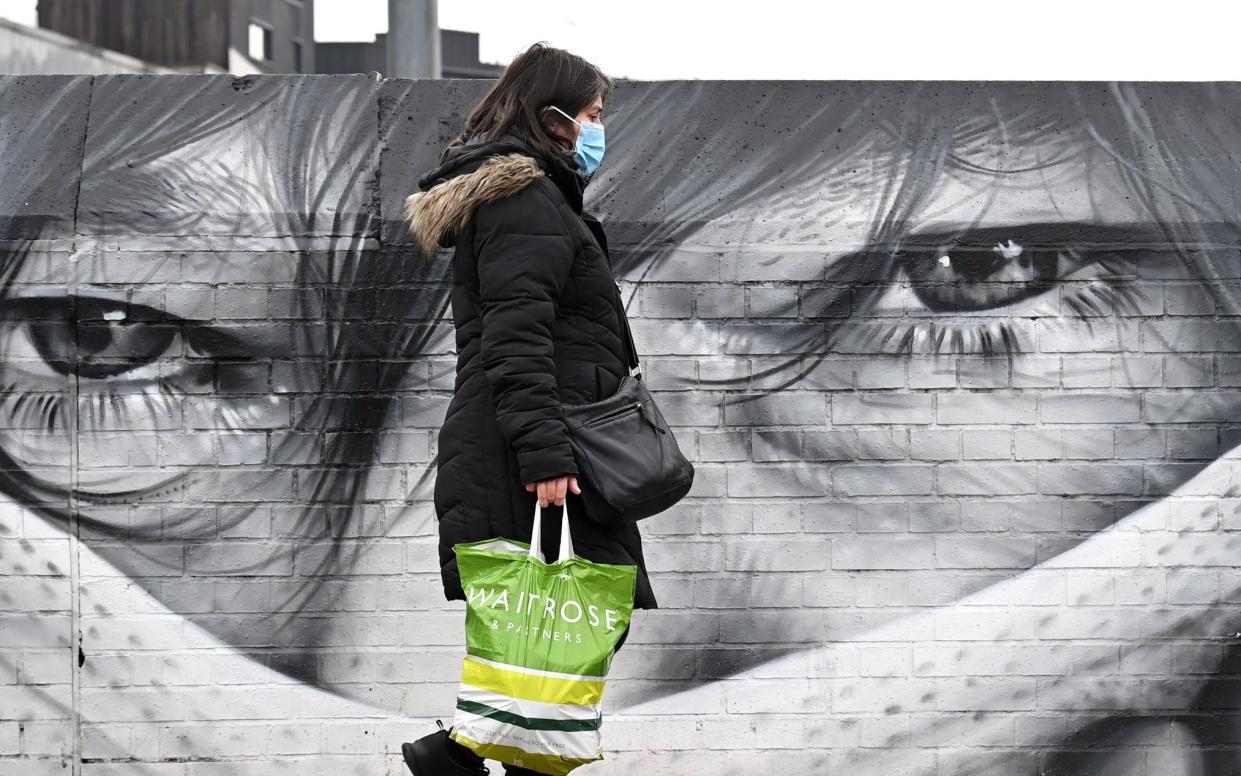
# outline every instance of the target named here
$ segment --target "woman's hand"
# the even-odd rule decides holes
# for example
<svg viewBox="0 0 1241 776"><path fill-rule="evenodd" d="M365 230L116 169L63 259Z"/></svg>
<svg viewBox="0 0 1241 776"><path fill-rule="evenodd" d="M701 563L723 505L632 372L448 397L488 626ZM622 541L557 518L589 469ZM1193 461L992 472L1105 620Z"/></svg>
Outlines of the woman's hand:
<svg viewBox="0 0 1241 776"><path fill-rule="evenodd" d="M538 502L540 507L545 507L554 500L554 505L559 506L563 504L566 497L567 490L571 490L574 494L581 494L576 475L565 475L555 478L532 483L528 483L524 486L527 491L533 491L537 489Z"/></svg>

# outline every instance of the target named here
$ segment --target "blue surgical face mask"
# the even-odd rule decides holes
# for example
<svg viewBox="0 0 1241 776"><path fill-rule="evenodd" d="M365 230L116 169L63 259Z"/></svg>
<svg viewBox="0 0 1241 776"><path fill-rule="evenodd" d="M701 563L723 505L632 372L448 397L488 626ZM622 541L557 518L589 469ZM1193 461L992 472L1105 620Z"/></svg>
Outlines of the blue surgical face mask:
<svg viewBox="0 0 1241 776"><path fill-rule="evenodd" d="M604 154L605 148L604 125L591 122L580 122L575 119L556 106L549 106L579 126L579 131L575 147L574 157L579 167L579 174L584 177L593 173L600 164Z"/></svg>

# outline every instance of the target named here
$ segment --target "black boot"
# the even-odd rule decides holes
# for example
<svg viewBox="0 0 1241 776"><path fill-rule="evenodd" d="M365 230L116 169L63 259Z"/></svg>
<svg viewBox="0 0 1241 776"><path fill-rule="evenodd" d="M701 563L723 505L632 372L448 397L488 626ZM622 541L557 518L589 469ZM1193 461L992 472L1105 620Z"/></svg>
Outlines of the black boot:
<svg viewBox="0 0 1241 776"><path fill-rule="evenodd" d="M489 770L484 764L484 760L468 748L452 740L440 721L437 719L438 730L411 743L402 743L402 752L404 760L414 776L487 776Z"/></svg>

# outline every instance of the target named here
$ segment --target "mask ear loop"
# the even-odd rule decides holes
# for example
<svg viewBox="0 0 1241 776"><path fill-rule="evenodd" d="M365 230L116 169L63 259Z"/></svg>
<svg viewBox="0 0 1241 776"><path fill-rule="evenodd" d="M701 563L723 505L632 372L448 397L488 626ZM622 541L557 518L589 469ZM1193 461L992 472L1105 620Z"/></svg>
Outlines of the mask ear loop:
<svg viewBox="0 0 1241 776"><path fill-rule="evenodd" d="M575 124L579 125L579 143L580 141L581 123L569 116L564 111L553 105L549 105L544 108L549 109L555 110L560 113L566 118Z"/></svg>
<svg viewBox="0 0 1241 776"><path fill-rule="evenodd" d="M576 124L580 127L582 123L571 117L566 113L564 111L553 105L549 105L548 107L560 113L566 118Z"/></svg>

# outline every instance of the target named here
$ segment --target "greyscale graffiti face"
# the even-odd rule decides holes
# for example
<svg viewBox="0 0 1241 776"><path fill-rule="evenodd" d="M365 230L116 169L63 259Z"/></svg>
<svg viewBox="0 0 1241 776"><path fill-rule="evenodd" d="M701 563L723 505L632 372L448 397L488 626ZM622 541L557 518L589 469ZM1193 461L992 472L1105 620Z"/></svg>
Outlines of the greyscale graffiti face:
<svg viewBox="0 0 1241 776"><path fill-rule="evenodd" d="M713 702L703 692L750 682L740 714L793 713L820 753L787 766L821 773L825 763L863 773L933 773L952 757L956 773L1124 773L1123 741L1158 752L1173 773L1231 773L1234 716L1222 714L1240 621L1231 555L1238 494L1228 452L1236 445L1241 360L1236 88L1209 84L625 83L609 105L609 158L586 192L608 229L617 273L646 296L629 307L661 408L688 434L709 488L647 531L656 584L720 593L678 602L693 615L634 628L639 677L608 690L619 709ZM0 188L4 280L0 340L0 491L60 532L77 525L84 543L165 605L263 664L326 689L411 715L443 713L438 691L456 683L460 616L439 600L430 499L433 439L452 379L447 263L416 256L398 216L401 203L487 85L371 81L363 77L194 79L192 89L151 77L0 79L6 177ZM108 611L85 615L82 645L88 657Z"/></svg>
<svg viewBox="0 0 1241 776"><path fill-rule="evenodd" d="M1231 462L1207 470L1237 442L1235 354L1239 344L1235 163L1206 163L1236 147L1226 89L935 84L881 89L812 85L722 93L700 88L740 119L713 119L710 147L676 158L664 147L633 167L725 171L720 188L700 184L659 202L669 221L638 247L655 260L632 274L672 282L680 269L695 280L752 281L745 309L697 296L690 352L725 356L699 360L694 402L715 399L727 425L768 425L721 459L748 470L727 493L773 497L779 507L753 510L751 534L776 526L765 545L752 536L728 549L727 569L756 571L745 612L719 614L720 639L737 643L800 640L811 660L773 659L745 677L806 676L818 681L776 688L754 703L834 710L818 735L853 740L829 721L869 713L892 719L887 745L836 763L861 772L884 772L903 748L902 767L918 773L944 767L909 739L979 747L952 772L993 773L1027 769L1010 726L1037 725L1038 711L1060 710L1061 733L1028 738L1054 772L1112 772L1132 755L1074 749L1124 741L1154 744L1152 716L1165 712L1180 740L1159 749L1175 772L1229 772L1237 768L1228 753L1192 751L1222 741L1201 719L1218 717L1219 691L1201 675L1220 668L1218 637L1233 637L1233 589L1214 573L1215 552L1237 544L1220 526L1235 518L1237 488ZM703 107L684 93L665 101L654 90L640 103L661 109L673 125ZM632 170L615 170L615 201L656 194L623 192ZM1153 531L1143 543L1116 541L1112 527ZM951 679L974 670L986 691ZM819 558L788 548L819 539ZM805 401L805 388L829 392L830 402ZM868 644L869 664L843 643ZM1128 613L1146 603L1140 629ZM935 606L939 617L920 617L918 608ZM1214 543L1183 538L1200 530Z"/></svg>
<svg viewBox="0 0 1241 776"><path fill-rule="evenodd" d="M4 364L5 492L63 527L73 518L91 547L191 621L286 672L312 677L317 658L305 650L333 637L334 618L312 614L349 608L354 593L333 582L362 561L362 525L380 516L383 502L367 507L368 485L375 487L381 430L401 426L397 386L423 363L432 331L411 310L430 309L423 281L428 268L385 253L377 244L378 213L366 187L375 184L375 84L365 77L328 79L292 88L277 79L196 78L191 88L154 78L4 78L5 103L50 116L46 123L15 123L7 140ZM334 114L286 124L321 101L334 105ZM405 470L387 483L389 503L400 504Z"/></svg>

